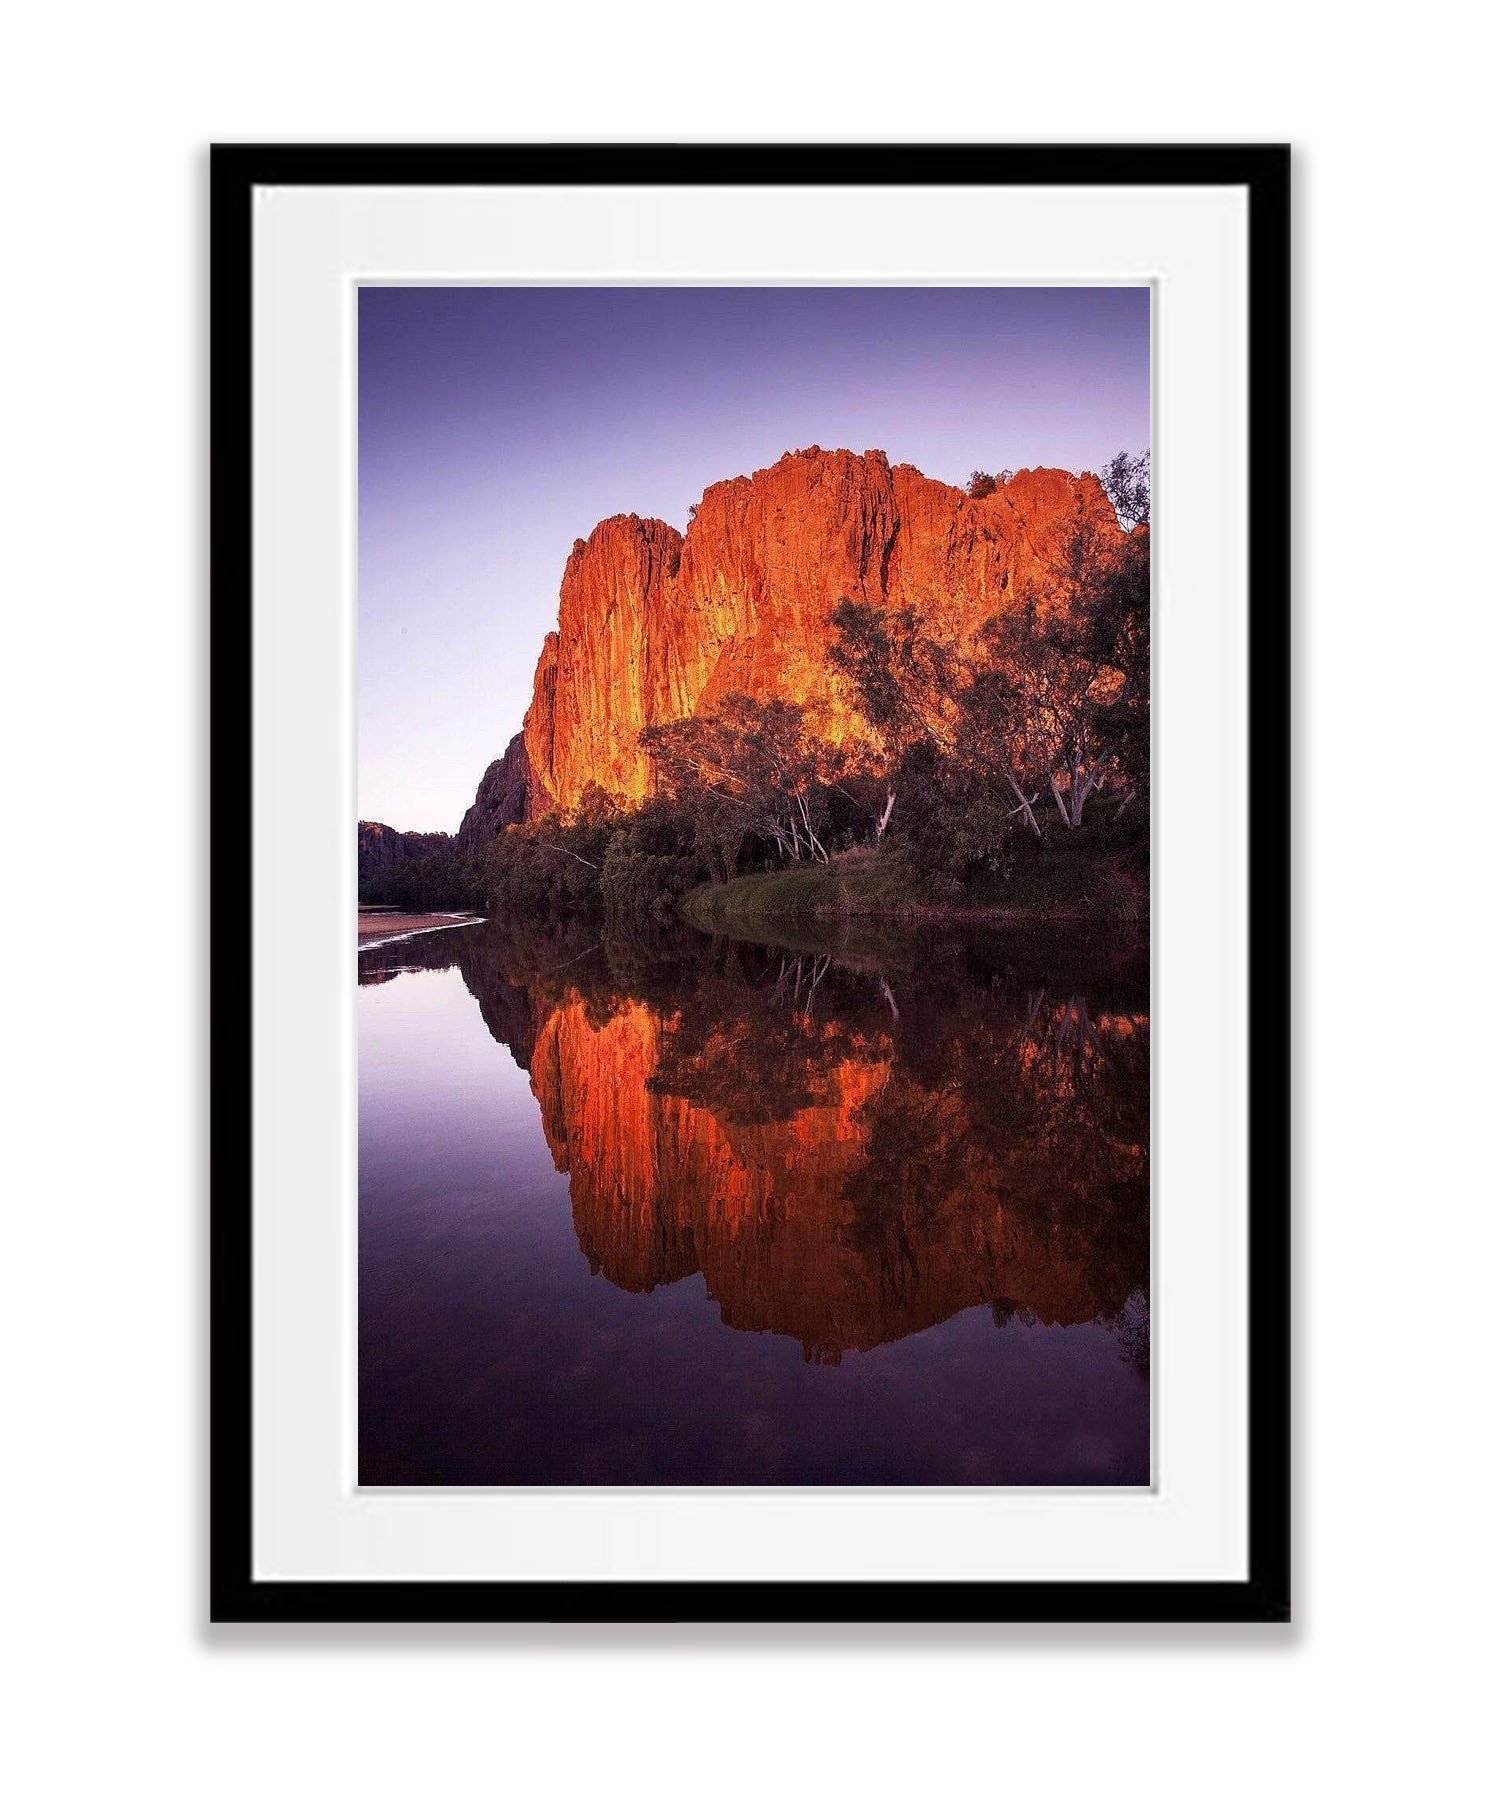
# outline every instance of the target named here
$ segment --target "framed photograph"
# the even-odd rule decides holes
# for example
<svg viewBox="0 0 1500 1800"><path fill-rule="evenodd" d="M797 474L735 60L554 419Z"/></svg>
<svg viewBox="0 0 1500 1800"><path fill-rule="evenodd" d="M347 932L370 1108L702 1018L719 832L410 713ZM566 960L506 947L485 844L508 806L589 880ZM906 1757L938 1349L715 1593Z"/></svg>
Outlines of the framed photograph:
<svg viewBox="0 0 1500 1800"><path fill-rule="evenodd" d="M212 169L213 1053L211 1604L215 1621L1284 1621L1290 1616L1288 1273L1289 153L1260 146L216 147Z"/></svg>

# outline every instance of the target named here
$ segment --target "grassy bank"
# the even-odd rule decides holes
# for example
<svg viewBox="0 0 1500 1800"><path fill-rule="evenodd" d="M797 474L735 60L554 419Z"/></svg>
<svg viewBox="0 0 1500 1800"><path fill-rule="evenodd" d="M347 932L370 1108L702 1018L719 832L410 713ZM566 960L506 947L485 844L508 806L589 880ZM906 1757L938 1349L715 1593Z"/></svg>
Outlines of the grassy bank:
<svg viewBox="0 0 1500 1800"><path fill-rule="evenodd" d="M861 918L918 919L937 916L991 918L998 921L1085 920L1145 921L1147 909L1145 873L1115 859L1055 853L1019 859L1011 871L972 884L952 900L937 900L922 891L907 864L897 857L857 853L830 862L741 877L724 884L692 888L679 902L682 916L702 930L753 934L768 925Z"/></svg>
<svg viewBox="0 0 1500 1800"><path fill-rule="evenodd" d="M873 856L791 868L741 877L723 884L697 887L683 896L679 906L684 917L701 928L721 931L773 921L824 920L858 916L918 915L922 907L906 871L893 860Z"/></svg>

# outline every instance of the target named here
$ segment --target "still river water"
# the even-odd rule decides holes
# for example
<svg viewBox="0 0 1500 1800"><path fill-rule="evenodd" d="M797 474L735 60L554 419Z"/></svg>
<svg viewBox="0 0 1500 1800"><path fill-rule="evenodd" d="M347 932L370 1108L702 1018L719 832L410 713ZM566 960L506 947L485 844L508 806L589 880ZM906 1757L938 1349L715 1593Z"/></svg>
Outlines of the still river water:
<svg viewBox="0 0 1500 1800"><path fill-rule="evenodd" d="M366 1484L1135 1484L1149 1482L1149 1009L1143 946L955 927L858 932L834 943L750 944L689 934L616 938L578 927L539 934L491 923L369 948L360 954L360 1480Z"/></svg>

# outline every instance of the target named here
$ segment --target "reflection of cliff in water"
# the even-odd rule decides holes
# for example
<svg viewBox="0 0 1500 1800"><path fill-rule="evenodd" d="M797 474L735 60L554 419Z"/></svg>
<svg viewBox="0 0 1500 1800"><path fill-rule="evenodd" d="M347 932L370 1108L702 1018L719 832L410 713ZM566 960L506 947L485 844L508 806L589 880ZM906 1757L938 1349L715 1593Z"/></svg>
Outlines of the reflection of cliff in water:
<svg viewBox="0 0 1500 1800"><path fill-rule="evenodd" d="M700 1271L728 1326L795 1337L810 1360L828 1361L921 1331L968 1307L990 1305L999 1324L1021 1313L1048 1325L1118 1319L1128 1355L1144 1358L1148 1264L1149 1021L1142 963L1085 970L1048 942L930 930L820 953L694 937L639 945L576 929L527 940L494 925L365 953L360 978L375 981L397 968L458 966L493 1036L529 1071L555 1164L569 1175L575 1233L592 1269L627 1291L645 1292Z"/></svg>

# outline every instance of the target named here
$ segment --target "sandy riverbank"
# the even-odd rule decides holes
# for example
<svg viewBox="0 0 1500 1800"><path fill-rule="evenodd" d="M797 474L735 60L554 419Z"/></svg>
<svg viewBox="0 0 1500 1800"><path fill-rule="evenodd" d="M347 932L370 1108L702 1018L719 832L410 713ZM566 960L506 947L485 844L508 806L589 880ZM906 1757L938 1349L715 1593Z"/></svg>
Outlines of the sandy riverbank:
<svg viewBox="0 0 1500 1800"><path fill-rule="evenodd" d="M376 944L414 936L421 933L481 923L482 915L458 913L408 913L396 911L361 911L358 916L358 948L369 948Z"/></svg>

